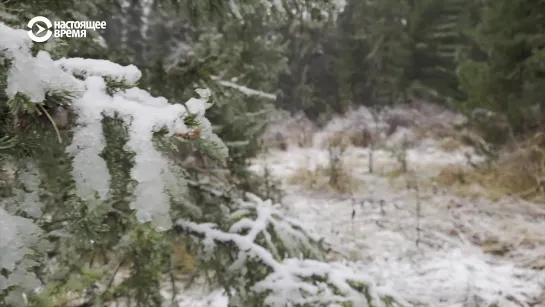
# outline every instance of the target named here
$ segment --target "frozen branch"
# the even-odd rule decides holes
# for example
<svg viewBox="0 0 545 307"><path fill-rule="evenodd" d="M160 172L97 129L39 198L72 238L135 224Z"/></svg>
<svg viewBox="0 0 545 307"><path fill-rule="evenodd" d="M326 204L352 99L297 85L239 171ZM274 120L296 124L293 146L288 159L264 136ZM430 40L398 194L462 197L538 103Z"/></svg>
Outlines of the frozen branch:
<svg viewBox="0 0 545 307"><path fill-rule="evenodd" d="M214 249L216 244L234 243L239 249L238 257L229 269L235 271L246 266L247 261L254 259L266 266L271 273L261 280L255 282L251 287L254 292L261 294L266 294L263 304L267 306L283 306L311 304L315 306L324 306L325 304L349 302L357 306L401 306L398 299L394 300L392 296L377 288L374 284L372 279L365 274L354 271L350 268L340 263L328 263L312 259L299 259L295 254L295 245L299 244L311 249L316 242L312 242L300 229L284 219L281 212L275 208L270 201L263 201L254 195L248 194L249 201L239 201L240 209L231 215L231 219L237 220L231 226L229 231L223 231L213 224L199 224L189 221L181 220L176 223L186 231L203 238L202 242L208 245L204 250L210 251ZM279 252L278 246L291 247L286 257ZM259 235L263 235L265 247L255 242L259 239ZM273 242L272 237L277 238L280 242Z"/></svg>
<svg viewBox="0 0 545 307"><path fill-rule="evenodd" d="M257 90L252 89L245 86L239 85L235 83L227 81L221 80L219 77L215 76L210 77L219 84L223 86L235 89L241 92L246 95L251 96L257 96L271 100L276 100L276 95Z"/></svg>

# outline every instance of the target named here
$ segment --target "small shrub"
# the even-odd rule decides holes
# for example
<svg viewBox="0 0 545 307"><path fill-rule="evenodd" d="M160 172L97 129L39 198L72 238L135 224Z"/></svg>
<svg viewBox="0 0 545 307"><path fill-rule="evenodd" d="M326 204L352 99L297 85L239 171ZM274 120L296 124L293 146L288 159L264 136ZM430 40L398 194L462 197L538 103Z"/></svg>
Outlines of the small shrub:
<svg viewBox="0 0 545 307"><path fill-rule="evenodd" d="M334 133L326 139L323 145L322 143L323 148L328 148L334 146L348 147L349 146L360 147L364 148L369 147L376 141L376 137L368 130L362 130L360 131L341 131Z"/></svg>
<svg viewBox="0 0 545 307"><path fill-rule="evenodd" d="M322 145L322 148L327 149L333 147L341 147L345 148L352 145L352 141L349 136L348 133L342 132L344 131L340 131L334 133L328 137Z"/></svg>
<svg viewBox="0 0 545 307"><path fill-rule="evenodd" d="M281 188L281 182L273 177L269 167L265 166L264 170L262 175L252 175L251 180L249 180L250 185L248 190L257 195L265 199L271 199L275 203L281 203L283 196L283 192Z"/></svg>
<svg viewBox="0 0 545 307"><path fill-rule="evenodd" d="M435 179L437 183L449 186L467 187L476 184L483 187L487 196L496 197L499 195L514 195L529 200L537 200L541 201L545 200L545 180L541 179L545 177L545 134L538 133L511 152L507 152L496 159L484 165L479 165L473 169L466 169L459 167L450 167L443 169L439 175Z"/></svg>
<svg viewBox="0 0 545 307"><path fill-rule="evenodd" d="M330 167L319 167L311 171L309 168L298 168L288 181L292 184L301 185L308 189L315 190L326 190L331 192L350 193L358 191L360 187L360 182L348 173L344 169L336 174L336 181L331 180Z"/></svg>
<svg viewBox="0 0 545 307"><path fill-rule="evenodd" d="M468 176L469 176L467 171L458 166L447 167L442 169L440 173L434 180L436 182L441 185L450 186L462 184L467 184L469 181Z"/></svg>
<svg viewBox="0 0 545 307"><path fill-rule="evenodd" d="M344 163L344 153L347 147L331 147L328 149L329 155L329 162L327 166L320 166L313 170L306 168L301 168L297 170L290 180L290 183L295 184L300 184L310 189L325 189L332 191L343 193L351 193L356 191L359 186L359 182L349 172Z"/></svg>
<svg viewBox="0 0 545 307"><path fill-rule="evenodd" d="M477 134L483 137L486 142L496 145L502 145L507 142L512 134L512 129L506 116L477 108L472 115L469 124L469 129L476 131Z"/></svg>
<svg viewBox="0 0 545 307"><path fill-rule="evenodd" d="M393 109L385 113L384 118L385 122L390 126L387 131L387 135L389 136L396 132L400 127L404 128L415 127L417 119L416 121L417 115L416 117L415 111L410 112L406 110L397 109Z"/></svg>
<svg viewBox="0 0 545 307"><path fill-rule="evenodd" d="M344 147L331 147L328 149L329 157L329 183L334 187L339 187L342 185L342 181L345 173L345 169L343 165L343 161L342 159L346 148Z"/></svg>
<svg viewBox="0 0 545 307"><path fill-rule="evenodd" d="M488 187L486 183L486 178L474 170L468 169L458 166L449 166L442 169L440 173L436 177L432 179L433 183L439 185L448 187L452 191L459 196L472 198L485 197L492 199L497 199L506 194L501 191Z"/></svg>
<svg viewBox="0 0 545 307"><path fill-rule="evenodd" d="M306 131L305 131L298 136L297 141L298 146L302 148L307 148L312 147L313 143L313 136L312 132Z"/></svg>
<svg viewBox="0 0 545 307"><path fill-rule="evenodd" d="M288 146L287 147L287 142L282 134L278 133L277 133L275 137L276 144L280 150L285 151L286 151Z"/></svg>
<svg viewBox="0 0 545 307"><path fill-rule="evenodd" d="M301 167L303 168L298 168L290 178L288 183L294 184L301 185L307 188L312 189L320 188L324 187L328 185L328 177L324 168L320 167L314 170L307 168Z"/></svg>
<svg viewBox="0 0 545 307"><path fill-rule="evenodd" d="M173 255L175 262L176 267L178 268L183 272L193 273L197 268L197 263L194 257L188 249L184 240L175 240L173 243Z"/></svg>
<svg viewBox="0 0 545 307"><path fill-rule="evenodd" d="M371 146L372 142L374 142L375 138L371 132L367 130L362 130L364 131L355 131L349 134L349 139L351 140L351 144L356 147L362 147L366 148Z"/></svg>

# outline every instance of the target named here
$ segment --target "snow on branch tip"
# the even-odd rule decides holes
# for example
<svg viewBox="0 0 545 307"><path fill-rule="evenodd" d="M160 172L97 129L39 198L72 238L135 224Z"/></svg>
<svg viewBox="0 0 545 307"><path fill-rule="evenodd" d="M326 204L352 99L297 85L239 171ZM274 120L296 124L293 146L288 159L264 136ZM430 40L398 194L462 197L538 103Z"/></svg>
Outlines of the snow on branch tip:
<svg viewBox="0 0 545 307"><path fill-rule="evenodd" d="M253 89L231 82L222 80L218 77L216 76L212 76L211 79L215 81L219 84L223 86L235 89L241 92L246 95L251 96L257 96L271 100L276 100L276 95Z"/></svg>

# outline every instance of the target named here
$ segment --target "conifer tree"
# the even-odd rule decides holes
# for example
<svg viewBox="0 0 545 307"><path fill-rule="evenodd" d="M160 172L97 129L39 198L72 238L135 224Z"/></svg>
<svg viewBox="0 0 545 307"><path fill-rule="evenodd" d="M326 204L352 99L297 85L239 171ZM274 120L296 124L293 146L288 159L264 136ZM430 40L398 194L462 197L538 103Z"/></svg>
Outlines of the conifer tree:
<svg viewBox="0 0 545 307"><path fill-rule="evenodd" d="M72 292L84 297L88 304L103 305L122 299L136 306L161 306L164 300L160 294L165 281L179 279L183 271L174 265L175 243L181 241L194 255L201 271L213 272L211 284L228 290L230 306L316 306L340 303L356 306L367 304L394 306L400 305L390 294L378 291L368 277L342 265L323 262L327 245L318 237L285 215L270 202L238 189L223 181L205 180L189 175L183 162L176 158L176 150L181 143L191 143L219 163L226 163L229 150L216 134L206 114L217 106L210 103L213 93L208 89L200 89L183 103L152 95L137 85L143 74L135 65L121 65L109 61L69 56L74 43L55 41L45 45L32 44L24 29L16 29L26 18L15 15L10 26L0 22L0 161L4 170L0 208L0 304L11 306L58 306L62 297ZM129 274L119 285L112 282L121 268Z"/></svg>
<svg viewBox="0 0 545 307"><path fill-rule="evenodd" d="M391 1L350 1L347 5L347 10L341 15L340 26L352 32L342 31L345 56L341 61L345 70L347 84L359 84L356 96L383 104L387 104L412 97L443 101L447 99L463 99L458 87L456 72L458 50L466 48L468 42L463 34L466 29L469 2L464 0L439 1L435 0L418 0L414 1L394 0ZM362 73L357 73L355 68L362 69Z"/></svg>
<svg viewBox="0 0 545 307"><path fill-rule="evenodd" d="M541 109L542 115L545 108L542 104L542 94L544 78L543 61L544 46L542 29L545 25L545 20L541 13L545 4L541 1L485 1L480 21L473 33L472 37L485 57L470 57L460 64L459 74L462 87L468 96L465 106L468 108L483 107L506 115L513 126L519 132L533 128L532 122L530 114L538 114L537 110Z"/></svg>

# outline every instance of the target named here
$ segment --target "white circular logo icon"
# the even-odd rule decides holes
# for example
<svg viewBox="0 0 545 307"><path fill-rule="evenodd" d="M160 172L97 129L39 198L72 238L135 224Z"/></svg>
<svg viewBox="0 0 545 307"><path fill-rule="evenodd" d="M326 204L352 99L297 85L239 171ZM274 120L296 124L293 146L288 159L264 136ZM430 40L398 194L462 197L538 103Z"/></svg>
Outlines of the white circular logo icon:
<svg viewBox="0 0 545 307"><path fill-rule="evenodd" d="M42 16L36 16L29 21L27 25L30 29L28 32L28 37L35 42L41 43L46 41L52 36L53 32L49 29L53 26L51 21L47 18ZM35 24L39 30L35 33L33 33L33 28ZM36 36L42 32L46 31L44 35L40 36ZM42 25L39 24L41 23L45 25L45 29Z"/></svg>

